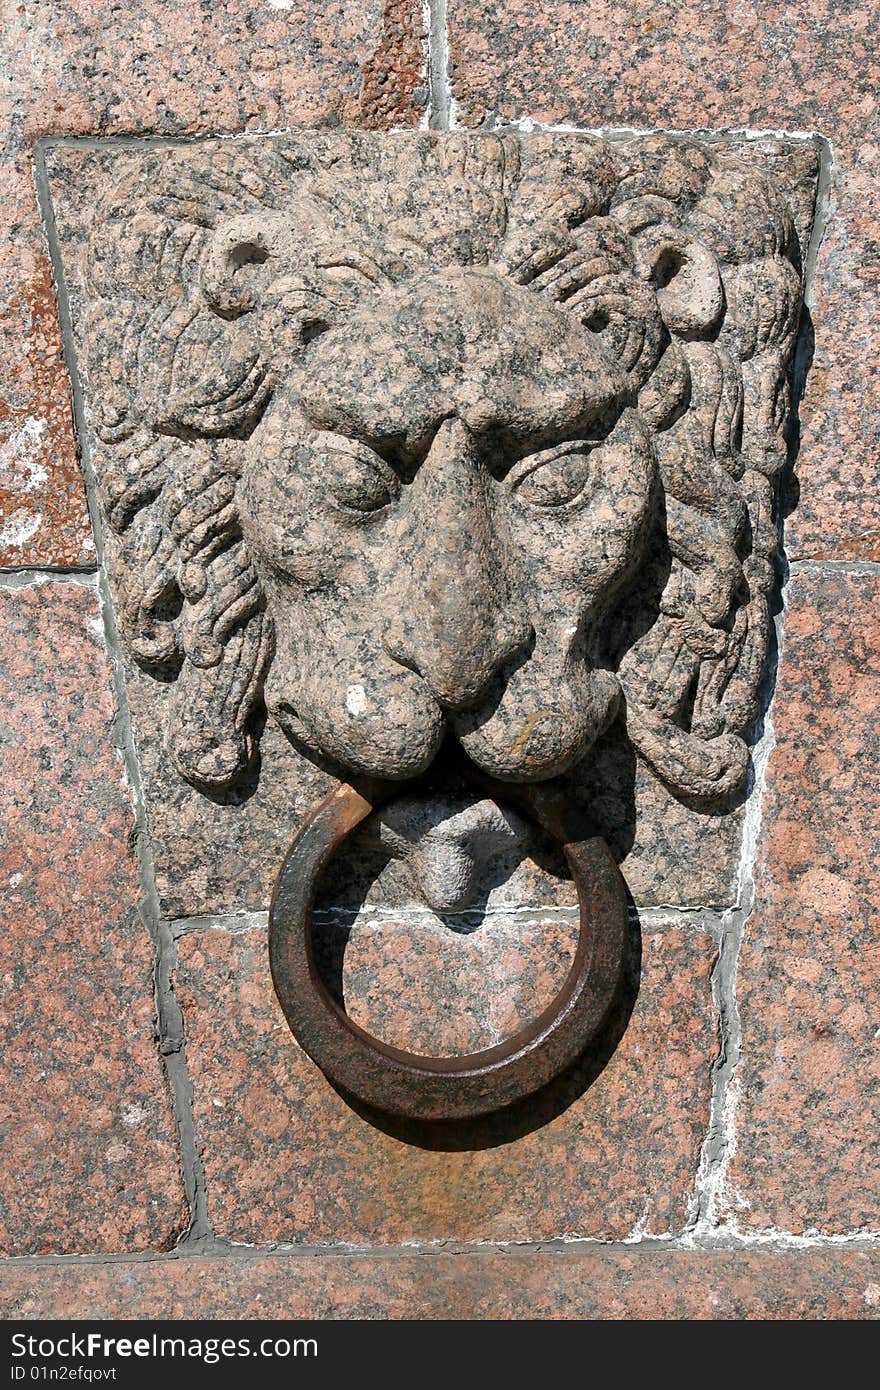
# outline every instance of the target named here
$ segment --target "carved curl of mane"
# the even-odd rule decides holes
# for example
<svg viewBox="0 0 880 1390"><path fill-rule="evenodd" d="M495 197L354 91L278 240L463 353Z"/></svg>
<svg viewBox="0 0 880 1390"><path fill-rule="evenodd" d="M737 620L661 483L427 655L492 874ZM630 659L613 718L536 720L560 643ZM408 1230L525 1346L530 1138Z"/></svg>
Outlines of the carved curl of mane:
<svg viewBox="0 0 880 1390"><path fill-rule="evenodd" d="M785 459L789 369L801 305L798 249L789 212L771 186L732 153L662 138L616 143L568 137L426 136L385 139L353 136L208 147L200 159L166 150L141 158L96 217L88 265L91 287L86 353L100 457L96 462L120 626L136 663L157 676L177 679L170 752L182 776L203 788L228 786L246 768L254 753L254 716L273 654L273 625L239 526L234 493L247 442L289 361L375 287L401 282L440 263L485 264L555 301L608 341L630 378L633 398L655 441L663 488L663 535L639 590L616 616L607 656L625 695L628 735L641 754L674 790L697 797L723 796L742 782L767 642L776 530L775 481Z"/></svg>

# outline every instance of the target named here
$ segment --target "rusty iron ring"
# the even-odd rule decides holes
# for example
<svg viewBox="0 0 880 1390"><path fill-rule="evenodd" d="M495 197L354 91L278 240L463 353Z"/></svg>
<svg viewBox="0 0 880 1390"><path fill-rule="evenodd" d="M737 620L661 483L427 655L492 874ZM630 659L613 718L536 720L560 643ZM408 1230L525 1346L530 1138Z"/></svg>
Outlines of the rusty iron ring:
<svg viewBox="0 0 880 1390"><path fill-rule="evenodd" d="M366 797L343 783L316 810L292 842L277 879L269 915L270 964L276 993L295 1038L328 1078L342 1090L377 1110L401 1117L429 1121L458 1120L490 1113L534 1094L575 1062L605 1028L622 980L627 946L627 902L622 876L601 837L566 842L564 826L550 798L542 797L540 786L503 799L525 801L537 820L561 843L576 886L580 908L580 933L576 954L565 983L551 1004L531 1023L503 1043L470 1055L438 1058L406 1052L375 1038L349 1018L322 982L313 956L311 915L316 886L322 870L346 836L396 789L386 785Z"/></svg>

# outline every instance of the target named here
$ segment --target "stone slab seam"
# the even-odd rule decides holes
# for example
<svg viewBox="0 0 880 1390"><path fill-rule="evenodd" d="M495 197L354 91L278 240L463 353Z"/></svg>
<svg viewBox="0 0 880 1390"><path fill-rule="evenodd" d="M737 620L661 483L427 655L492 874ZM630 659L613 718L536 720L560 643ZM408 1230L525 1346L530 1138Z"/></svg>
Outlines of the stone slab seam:
<svg viewBox="0 0 880 1390"><path fill-rule="evenodd" d="M64 565L50 566L28 565L13 565L0 567L0 582L5 582L6 577L23 576L27 582L30 577L43 576L49 579L56 577L62 580L70 577L93 576L97 574L97 565L84 564L82 565ZM11 584L5 584L5 587L15 587Z"/></svg>
<svg viewBox="0 0 880 1390"><path fill-rule="evenodd" d="M457 105L452 90L450 63L449 31L446 0L425 0L423 9L425 29L427 36L428 78L428 107L423 120L423 128L446 131L460 127L457 118Z"/></svg>
<svg viewBox="0 0 880 1390"><path fill-rule="evenodd" d="M97 571L93 569L51 569L27 567L0 568L0 588L11 591L42 586L48 584L70 584L97 589L98 581Z"/></svg>
<svg viewBox="0 0 880 1390"><path fill-rule="evenodd" d="M711 982L719 1016L719 1056L715 1063L709 1126L700 1157L686 1234L687 1241L709 1238L723 1222L728 1203L726 1177L736 1146L736 1115L738 1095L737 1070L742 1050L742 1030L736 992L738 963L745 927L755 902L754 866L761 824L767 764L775 742L771 711L766 709L762 734L752 751L754 783L747 802L739 876L739 905L722 915L719 954ZM763 696L773 687L778 666L778 655L765 676ZM781 613L775 619L777 644L781 639Z"/></svg>
<svg viewBox="0 0 880 1390"><path fill-rule="evenodd" d="M607 1253L609 1257L625 1252L650 1259L650 1255L677 1251L738 1252L759 1247L769 1253L843 1247L868 1254L880 1252L880 1241L876 1236L852 1235L828 1236L736 1236L729 1234L687 1242L659 1237L644 1237L640 1240L604 1241L592 1238L553 1239L534 1242L457 1242L449 1239L426 1242L414 1241L392 1246L376 1246L339 1243L331 1245L295 1245L271 1243L264 1246L206 1240L197 1245L187 1244L162 1253L149 1251L69 1255L29 1255L4 1257L0 1262L0 1268L42 1268L155 1264L160 1266L203 1259L235 1261L243 1266L257 1259L271 1258L281 1263L312 1259L333 1259L353 1256L391 1261L412 1256L451 1258L490 1254L514 1258L548 1254L593 1256Z"/></svg>
<svg viewBox="0 0 880 1390"><path fill-rule="evenodd" d="M630 910L631 924L653 931L680 930L701 935L708 933L720 943L722 931L721 914L707 907L683 908L667 906ZM265 934L268 929L268 913L244 911L226 914L200 914L167 920L167 924L175 940L195 932L221 930L235 936L255 931ZM512 918L524 926L541 926L548 922L575 923L579 920L578 909L538 904L525 907L499 907L455 913L455 917L472 926L495 920L508 921ZM436 921L436 915L427 908L410 904L393 908L371 906L354 909L318 909L312 914L315 925L349 926L356 920L360 922L396 923L404 913L408 920L428 924Z"/></svg>
<svg viewBox="0 0 880 1390"><path fill-rule="evenodd" d="M755 870L770 754L776 744L773 723L773 696L783 652L785 611L790 573L784 543L784 506L779 506L780 606L773 618L774 641L760 691L758 738L752 750L752 787L749 793L742 836L737 906L722 916L722 940L712 983L720 1019L720 1055L716 1065L709 1128L697 1169L687 1239L709 1238L719 1226L739 1236L734 1210L743 1200L727 1188L727 1174L737 1146L737 1109L740 1087L737 1071L742 1055L742 1024L737 999L737 976L745 930L755 904ZM806 314L816 306L816 263L831 217L831 170L834 150L822 136L810 136L819 151L819 183L805 264L804 299ZM791 475L799 443L799 405L803 397L809 365L808 324L803 316L792 367L792 418L795 424L787 470Z"/></svg>
<svg viewBox="0 0 880 1390"><path fill-rule="evenodd" d="M791 573L839 575L849 575L876 578L880 575L880 562L864 560L852 561L829 558L816 559L805 558L790 562Z"/></svg>
<svg viewBox="0 0 880 1390"><path fill-rule="evenodd" d="M143 897L137 911L155 946L154 979L158 1046L171 1092L184 1188L190 1211L190 1224L180 1242L201 1241L211 1234L207 1213L204 1175L195 1140L191 1079L186 1065L182 1020L171 986L171 972L176 959L173 939L160 919L153 862L140 770L135 749L123 669L124 658L104 566L104 529L97 497L97 486L89 451L83 390L77 366L70 308L59 252L56 227L48 187L45 152L38 144L34 151L34 181L55 280L63 351L71 385L74 419L98 566L95 578L103 626L104 639L111 668L117 712L113 738L122 760L133 807L138 875Z"/></svg>

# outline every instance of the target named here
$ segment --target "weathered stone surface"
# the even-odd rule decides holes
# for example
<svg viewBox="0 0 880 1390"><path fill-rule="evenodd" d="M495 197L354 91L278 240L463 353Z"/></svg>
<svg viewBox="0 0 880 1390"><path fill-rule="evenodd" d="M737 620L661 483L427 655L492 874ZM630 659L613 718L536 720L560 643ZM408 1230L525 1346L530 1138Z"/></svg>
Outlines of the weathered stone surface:
<svg viewBox="0 0 880 1390"><path fill-rule="evenodd" d="M672 929L653 932L643 943L641 992L621 1043L590 1088L578 1098L585 1076L565 1082L518 1113L432 1136L423 1125L387 1133L346 1105L294 1042L272 991L263 932L192 932L181 939L177 992L183 1008L194 1087L198 1139L205 1164L211 1218L219 1234L237 1241L394 1243L420 1239L540 1240L571 1233L607 1238L682 1229L708 1117L716 1034L709 979L715 948L708 936ZM398 963L392 958L380 978L360 982L379 995L386 980L384 1027L402 1029L426 1003L420 994L389 1002L398 980Z"/></svg>
<svg viewBox="0 0 880 1390"><path fill-rule="evenodd" d="M174 696L142 674L133 672L127 686L135 738L145 792L157 887L163 913L170 917L266 909L285 850L312 805L331 790L336 781L294 750L279 729L268 725L260 741L259 775L239 784L230 795L208 797L184 782L168 759L158 718Z"/></svg>
<svg viewBox="0 0 880 1390"><path fill-rule="evenodd" d="M51 276L35 202L31 150L34 140L47 135L191 135L338 123L375 128L416 124L426 100L423 16L418 0L320 5L300 0L273 6L230 0L219 10L188 6L177 0L131 7L103 1L65 0L51 5L9 5L4 10L4 85L0 97L0 128L5 135L0 171L0 208L9 234L0 250L0 350L5 367L0 388L0 564L91 564L94 552L77 459Z"/></svg>
<svg viewBox="0 0 880 1390"><path fill-rule="evenodd" d="M755 714L775 545L772 484L785 456L786 378L799 312L799 267L810 209L790 193L815 182L810 150L766 145L755 151L651 138L618 143L574 137L310 136L139 153L55 151L54 193L95 425L96 452L120 622L135 662L163 681L167 757L198 794L186 807L151 809L153 824L181 822L211 797L234 806L212 811L211 876L234 878L221 904L185 845L177 865L158 842L160 881L181 884L169 911L265 902L264 874L240 903L240 863L255 824L286 832L316 778L291 752L282 791L258 792L255 757L264 706L298 752L351 775L405 780L426 771L449 733L487 776L526 782L566 773L620 854L634 853L636 890L653 899L729 901L736 825L728 815L747 768L744 734ZM725 856L707 872L680 871L701 828ZM645 764L688 806L664 817L669 793L646 791ZM148 791L163 777L156 751L144 747Z"/></svg>
<svg viewBox="0 0 880 1390"><path fill-rule="evenodd" d="M276 1255L254 1254L167 1258L147 1263L53 1264L0 1263L0 1309L8 1319L251 1318L280 1319L588 1319L592 1320L697 1319L876 1319L880 1310L880 1260L876 1251L849 1248L686 1250L595 1248L589 1250L432 1252L381 1254Z"/></svg>
<svg viewBox="0 0 880 1390"><path fill-rule="evenodd" d="M133 910L139 891L130 844L133 820L121 765L113 750L114 708L95 589L70 582L0 590L0 628L4 635L0 672L0 872L4 921L0 933L3 1083L0 1116L5 1149L0 1184L0 1248L8 1254L166 1250L186 1226L186 1210L178 1166L175 1127L155 1045L151 946Z"/></svg>
<svg viewBox="0 0 880 1390"><path fill-rule="evenodd" d="M48 263L38 241L13 247L6 237L0 251L0 355L4 364L0 390L0 565L13 566L24 564L94 565L95 553L73 433L69 382L63 360L54 289ZM9 188L10 172L0 170L0 201L6 226L17 224L21 212L35 218L30 181L24 186L29 206L19 210L16 188Z"/></svg>
<svg viewBox="0 0 880 1390"><path fill-rule="evenodd" d="M776 746L770 758L757 883L757 908L748 924L737 986L743 1029L743 1056L739 1068L738 1147L729 1175L731 1212L742 1228L839 1233L877 1229L880 1182L877 1118L880 1095L880 989L877 966L878 865L880 861L880 765L877 754L880 699L880 581L875 575L796 572L789 590L783 656L774 711Z"/></svg>
<svg viewBox="0 0 880 1390"><path fill-rule="evenodd" d="M607 3L535 6L516 0L497 13L450 0L448 8L455 94L462 120L476 123L489 116L596 127L817 131L831 141L830 220L818 257L812 307L816 345L800 411L801 441L797 463L798 503L786 522L786 544L791 555L880 559L880 428L874 404L874 366L879 350L876 305L880 281L880 145L877 140L876 58L880 36L879 13L856 0L817 0L756 5L747 0L720 7L709 0L674 0L627 11Z"/></svg>

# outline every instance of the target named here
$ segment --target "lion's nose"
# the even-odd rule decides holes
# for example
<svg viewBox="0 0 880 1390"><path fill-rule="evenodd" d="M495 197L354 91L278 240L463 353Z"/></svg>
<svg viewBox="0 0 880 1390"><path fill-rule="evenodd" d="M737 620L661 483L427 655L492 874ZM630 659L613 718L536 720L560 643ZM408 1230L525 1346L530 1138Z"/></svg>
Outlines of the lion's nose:
<svg viewBox="0 0 880 1390"><path fill-rule="evenodd" d="M459 418L450 418L442 424L410 490L409 523L401 549L401 609L389 619L384 638L385 649L396 661L420 673L441 705L464 709L480 696L501 664L530 640L533 628L511 589L504 543L495 526L492 478L479 459L470 431Z"/></svg>

